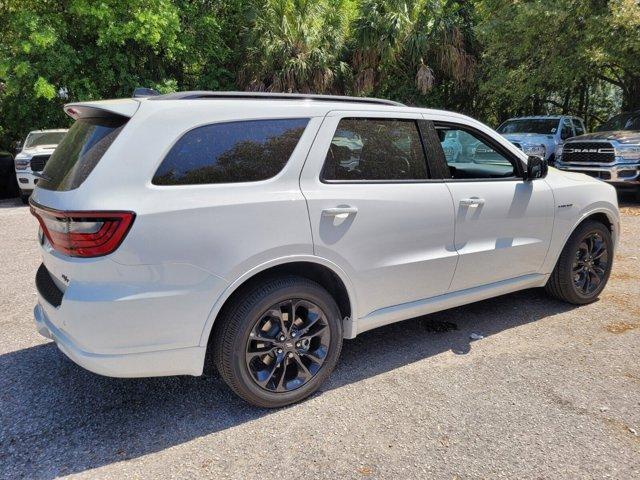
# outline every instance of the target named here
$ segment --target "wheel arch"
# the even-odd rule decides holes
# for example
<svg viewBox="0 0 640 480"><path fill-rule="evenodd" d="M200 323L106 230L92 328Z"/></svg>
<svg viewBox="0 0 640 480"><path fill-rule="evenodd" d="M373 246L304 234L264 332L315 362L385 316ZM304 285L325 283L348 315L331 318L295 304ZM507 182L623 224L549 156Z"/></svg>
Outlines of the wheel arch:
<svg viewBox="0 0 640 480"><path fill-rule="evenodd" d="M567 243L566 242L576 229L582 224L587 221L596 221L605 225L611 233L614 241L614 245L617 245L617 242L619 234L619 216L614 213L610 208L604 207L598 207L583 213L570 230L565 239L563 245Z"/></svg>
<svg viewBox="0 0 640 480"><path fill-rule="evenodd" d="M614 246L614 251L618 243L619 235L619 217L614 208L607 206L598 206L589 209L583 212L566 232L560 244L558 244L557 250L554 254L551 262L544 264L548 266L548 273L554 269L563 250L567 242L576 229L586 221L595 220L605 225L612 234Z"/></svg>
<svg viewBox="0 0 640 480"><path fill-rule="evenodd" d="M229 305L239 295L253 284L271 276L284 275L297 275L315 281L325 288L334 298L341 312L343 319L344 338L355 338L356 298L352 283L344 271L333 263L320 257L312 256L297 256L278 259L265 263L254 268L239 277L228 286L213 306L202 332L200 340L200 346L208 346L215 322L225 306Z"/></svg>

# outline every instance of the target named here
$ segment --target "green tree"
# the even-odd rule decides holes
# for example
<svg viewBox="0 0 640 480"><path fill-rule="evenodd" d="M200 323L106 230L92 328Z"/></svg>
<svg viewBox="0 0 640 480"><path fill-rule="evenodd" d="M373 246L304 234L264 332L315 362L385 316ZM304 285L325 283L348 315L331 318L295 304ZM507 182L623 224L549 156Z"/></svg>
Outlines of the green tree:
<svg viewBox="0 0 640 480"><path fill-rule="evenodd" d="M576 113L599 122L616 110L616 97L620 98L624 109L640 108L640 7L635 0L541 0L524 2L517 0L486 0L479 3L480 18L477 29L484 51L480 62L481 72L479 79L479 108L486 116L499 121L510 115L554 113Z"/></svg>
<svg viewBox="0 0 640 480"><path fill-rule="evenodd" d="M346 66L341 60L342 49L347 31L350 2L342 0L268 0L261 4L256 4L253 13L253 20L243 29L244 62L239 72L238 81L241 88L257 91L319 93L328 93L339 92L339 82L346 72Z"/></svg>
<svg viewBox="0 0 640 480"><path fill-rule="evenodd" d="M0 6L0 23L4 27L0 47L0 101L2 142L6 145L10 140L22 137L31 129L63 126L69 123L62 111L62 104L71 101L130 96L136 86L152 87L164 92L187 88L216 89L232 88L235 80L235 65L239 52L238 45L237 22L242 22L247 8L242 0L222 1L180 0L103 0L99 2L84 0L41 1L35 0L9 0Z"/></svg>
<svg viewBox="0 0 640 480"><path fill-rule="evenodd" d="M459 100L452 106L459 107L472 97L476 57L473 24L473 4L457 0L424 0L411 2L394 0L364 0L354 23L351 44L354 84L353 88L356 93L387 96L418 104L449 104L448 99L454 96Z"/></svg>
<svg viewBox="0 0 640 480"><path fill-rule="evenodd" d="M590 6L595 13L590 24L590 34L584 41L584 49L591 65L598 69L598 77L604 81L620 88L622 92L622 109L627 110L640 109L640 3L636 0L612 0L605 6L600 2L592 1Z"/></svg>
<svg viewBox="0 0 640 480"><path fill-rule="evenodd" d="M543 113L572 113L582 115L592 127L620 109L640 109L640 4L635 0L168 0L6 0L0 3L0 146L5 147L32 129L58 127L69 124L60 107L66 102L130 96L136 86L152 87L162 92L191 89L280 91L372 95L396 99L410 104L439 107L466 112L495 125L508 116Z"/></svg>

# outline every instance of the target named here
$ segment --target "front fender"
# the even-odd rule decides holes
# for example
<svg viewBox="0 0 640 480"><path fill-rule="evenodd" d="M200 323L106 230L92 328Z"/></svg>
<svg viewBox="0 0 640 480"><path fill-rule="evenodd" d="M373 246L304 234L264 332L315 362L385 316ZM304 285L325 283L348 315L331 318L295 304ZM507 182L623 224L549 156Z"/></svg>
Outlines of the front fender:
<svg viewBox="0 0 640 480"><path fill-rule="evenodd" d="M559 218L558 210L564 208L569 208L561 204L556 206L556 219L554 223L554 233L551 245L543 266L543 273L549 274L553 271L560 255L569 238L579 225L591 216L598 214L605 214L611 225L614 248L614 254L619 243L620 231L620 223L617 203L614 205L606 201L598 201L584 208L574 217L570 219Z"/></svg>

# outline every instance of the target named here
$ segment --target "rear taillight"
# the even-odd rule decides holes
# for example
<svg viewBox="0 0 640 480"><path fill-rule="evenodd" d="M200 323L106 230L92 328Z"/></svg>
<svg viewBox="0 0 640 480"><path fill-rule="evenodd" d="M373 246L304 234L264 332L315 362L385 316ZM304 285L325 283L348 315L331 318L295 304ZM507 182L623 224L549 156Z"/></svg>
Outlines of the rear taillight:
<svg viewBox="0 0 640 480"><path fill-rule="evenodd" d="M134 212L110 211L62 211L50 209L31 202L31 212L38 220L45 236L55 250L67 255L75 257L95 257L109 254L116 250L125 237L131 226L135 217Z"/></svg>

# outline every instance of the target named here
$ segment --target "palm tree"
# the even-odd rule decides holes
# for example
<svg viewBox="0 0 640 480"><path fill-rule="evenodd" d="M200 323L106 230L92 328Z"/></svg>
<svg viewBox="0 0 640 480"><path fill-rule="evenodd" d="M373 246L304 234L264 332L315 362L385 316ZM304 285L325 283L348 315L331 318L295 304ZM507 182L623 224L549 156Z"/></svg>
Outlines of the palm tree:
<svg viewBox="0 0 640 480"><path fill-rule="evenodd" d="M467 40L471 27L466 18L465 3L461 0L364 0L353 24L353 35L351 63L353 70L353 90L359 94L375 94L388 75L411 78L413 85L420 93L425 94L433 88L437 81L451 80L460 86L473 80L476 58L469 51Z"/></svg>
<svg viewBox="0 0 640 480"><path fill-rule="evenodd" d="M406 1L400 0L365 0L361 3L357 18L353 21L353 29L351 65L353 69L353 89L358 94L370 94L376 91L376 87L380 84L386 70L396 63L403 48L404 42L416 20L415 11L411 9Z"/></svg>
<svg viewBox="0 0 640 480"><path fill-rule="evenodd" d="M240 71L238 82L241 88L254 91L318 93L329 93L338 90L337 82L349 69L341 60L348 23L350 2L346 0L266 0L255 13L255 19L243 33L246 61Z"/></svg>

